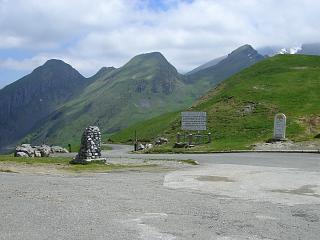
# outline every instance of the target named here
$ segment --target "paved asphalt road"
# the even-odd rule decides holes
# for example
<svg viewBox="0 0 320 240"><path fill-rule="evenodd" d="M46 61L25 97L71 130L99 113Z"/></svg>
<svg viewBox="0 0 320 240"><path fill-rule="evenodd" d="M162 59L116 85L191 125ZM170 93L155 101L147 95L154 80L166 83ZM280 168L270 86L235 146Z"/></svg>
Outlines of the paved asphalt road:
<svg viewBox="0 0 320 240"><path fill-rule="evenodd" d="M0 217L0 239L134 239L207 239L228 240L297 239L318 240L320 235L320 154L290 154L262 153L178 155L167 154L155 155L127 154L129 146L113 146L115 150L103 153L105 157L115 160L141 158L151 161L155 159L193 159L200 162L200 166L189 166L167 171L162 170L118 172L103 174L77 175L47 175L0 173Z"/></svg>
<svg viewBox="0 0 320 240"><path fill-rule="evenodd" d="M211 164L232 164L243 165L264 166L275 167L296 168L316 171L320 171L320 154L316 153L315 154L297 153L265 153L261 152L253 153L252 152L246 153L232 153L210 154L134 154L128 153L133 150L133 147L129 145L125 145L109 144L113 149L112 151L104 151L103 156L107 158L124 157L141 159L165 159L182 160L191 159L196 160L200 163Z"/></svg>

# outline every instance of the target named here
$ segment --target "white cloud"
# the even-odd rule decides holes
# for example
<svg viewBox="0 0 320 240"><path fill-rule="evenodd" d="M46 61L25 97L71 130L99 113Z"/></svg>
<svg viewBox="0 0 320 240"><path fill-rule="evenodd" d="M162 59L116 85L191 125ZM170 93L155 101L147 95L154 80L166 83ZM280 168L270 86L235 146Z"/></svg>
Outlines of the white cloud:
<svg viewBox="0 0 320 240"><path fill-rule="evenodd" d="M0 0L0 49L29 50L34 51L34 56L20 60L9 56L0 58L0 69L20 69L33 68L41 64L48 58L61 58L69 63L86 75L92 74L102 66L114 66L119 67L135 55L143 52L160 51L181 71L187 71L207 61L228 53L240 45L248 43L258 47L269 45L297 45L302 43L319 41L320 37L318 26L320 19L320 2L316 0L285 0L281 1L271 0L197 0L190 2L173 0L163 1L170 7L164 11L147 7L148 1L144 0L50 0L46 1L30 0L12 0L8 1Z"/></svg>

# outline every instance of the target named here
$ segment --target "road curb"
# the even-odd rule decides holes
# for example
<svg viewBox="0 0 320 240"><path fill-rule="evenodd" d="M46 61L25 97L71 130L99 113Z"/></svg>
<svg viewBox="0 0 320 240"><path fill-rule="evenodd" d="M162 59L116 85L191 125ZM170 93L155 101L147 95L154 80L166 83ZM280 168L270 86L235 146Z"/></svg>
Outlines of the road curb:
<svg viewBox="0 0 320 240"><path fill-rule="evenodd" d="M151 153L136 153L139 154L147 154L145 155L152 154L214 154L233 153L310 153L315 153L320 154L320 150L231 150L227 151L201 151L183 152L163 152L159 153L155 152ZM136 154L135 152L132 154Z"/></svg>

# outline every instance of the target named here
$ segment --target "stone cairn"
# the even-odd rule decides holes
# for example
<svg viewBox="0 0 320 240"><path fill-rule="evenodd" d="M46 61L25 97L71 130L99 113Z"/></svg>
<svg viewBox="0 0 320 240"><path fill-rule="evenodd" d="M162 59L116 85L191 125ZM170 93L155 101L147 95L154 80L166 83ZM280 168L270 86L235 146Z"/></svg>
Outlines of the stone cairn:
<svg viewBox="0 0 320 240"><path fill-rule="evenodd" d="M105 158L101 158L101 134L99 128L96 126L90 126L85 129L85 130L82 136L81 141L80 149L77 155L71 162L72 163L87 163L93 161L106 161L106 159Z"/></svg>

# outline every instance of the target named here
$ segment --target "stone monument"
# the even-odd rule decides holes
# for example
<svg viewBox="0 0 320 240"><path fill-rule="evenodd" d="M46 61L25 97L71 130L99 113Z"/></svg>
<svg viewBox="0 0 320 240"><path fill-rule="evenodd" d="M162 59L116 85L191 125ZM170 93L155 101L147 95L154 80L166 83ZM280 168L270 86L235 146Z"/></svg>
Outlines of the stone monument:
<svg viewBox="0 0 320 240"><path fill-rule="evenodd" d="M279 113L275 115L274 122L274 134L273 139L276 140L285 140L286 124L286 118L285 114L281 113Z"/></svg>
<svg viewBox="0 0 320 240"><path fill-rule="evenodd" d="M80 149L78 153L75 158L70 162L73 163L81 163L81 164L90 162L95 161L104 161L105 163L106 159L105 158L101 158L101 134L99 128L96 126L90 126L85 129L85 130L82 135Z"/></svg>

